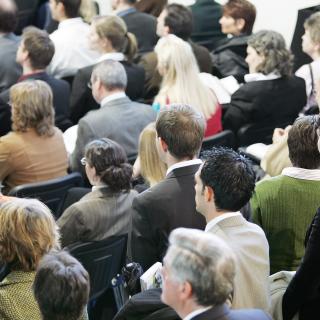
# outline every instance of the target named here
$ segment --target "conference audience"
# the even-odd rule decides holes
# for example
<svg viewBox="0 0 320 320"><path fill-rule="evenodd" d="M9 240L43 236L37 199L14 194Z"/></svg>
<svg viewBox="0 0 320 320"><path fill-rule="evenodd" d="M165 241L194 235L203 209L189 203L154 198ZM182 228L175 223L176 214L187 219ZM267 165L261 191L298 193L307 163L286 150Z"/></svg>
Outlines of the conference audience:
<svg viewBox="0 0 320 320"><path fill-rule="evenodd" d="M141 264L145 271L157 261L161 261L166 251L169 232L178 227L184 227L204 229L206 220L196 211L195 204L194 175L202 162L197 157L205 131L205 121L201 114L197 112L189 105L169 105L159 113L156 122L157 139L156 144L160 159L165 162L168 167L165 179L137 196L133 201L133 221L132 248L133 260Z"/></svg>
<svg viewBox="0 0 320 320"><path fill-rule="evenodd" d="M46 83L40 80L27 80L10 87L10 103L12 107L12 129L13 131L4 136L0 137L0 180L5 187L3 192L8 192L11 188L23 184L47 180L63 176L67 174L68 161L65 147L61 131L54 126L54 115L52 91Z"/></svg>
<svg viewBox="0 0 320 320"><path fill-rule="evenodd" d="M126 93L130 99L135 100L141 98L143 94L144 78L144 72L143 68L131 62L137 51L137 47L136 40L133 34L127 31L127 27L122 19L116 16L110 16L95 17L90 28L89 39L90 47L101 54L100 58L96 61L97 63L108 60L112 60L120 62L125 69L127 76L127 82ZM70 103L70 112L72 121L76 124L88 111L99 108L99 104L94 99L88 84L95 64L82 68L77 72L73 81L72 91Z"/></svg>
<svg viewBox="0 0 320 320"><path fill-rule="evenodd" d="M45 255L41 260L37 269L34 281L33 288L34 295L40 309L42 320L80 320L84 312L89 299L90 283L89 275L82 265L73 257L64 250L59 252L51 252Z"/></svg>

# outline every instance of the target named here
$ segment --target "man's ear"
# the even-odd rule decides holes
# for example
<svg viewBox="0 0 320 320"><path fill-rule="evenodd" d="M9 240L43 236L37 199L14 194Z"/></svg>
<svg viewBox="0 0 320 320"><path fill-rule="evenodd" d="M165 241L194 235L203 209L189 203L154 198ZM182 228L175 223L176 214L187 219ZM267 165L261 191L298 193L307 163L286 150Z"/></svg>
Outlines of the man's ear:
<svg viewBox="0 0 320 320"><path fill-rule="evenodd" d="M164 140L160 137L159 138L161 149L165 152L169 151L168 150L168 146Z"/></svg>
<svg viewBox="0 0 320 320"><path fill-rule="evenodd" d="M241 33L245 26L245 22L246 23L244 19L242 18L238 18L240 19L236 19L236 26L240 33Z"/></svg>
<svg viewBox="0 0 320 320"><path fill-rule="evenodd" d="M204 193L205 199L208 203L209 202L213 201L214 197L214 193L213 189L209 186L205 186Z"/></svg>
<svg viewBox="0 0 320 320"><path fill-rule="evenodd" d="M171 32L170 33L170 28L168 26L164 26L163 30L164 34L164 36L166 36L170 34Z"/></svg>
<svg viewBox="0 0 320 320"><path fill-rule="evenodd" d="M182 285L181 283L180 294L180 298L184 301L185 301L191 298L193 293L192 287L190 283L187 281L185 281Z"/></svg>

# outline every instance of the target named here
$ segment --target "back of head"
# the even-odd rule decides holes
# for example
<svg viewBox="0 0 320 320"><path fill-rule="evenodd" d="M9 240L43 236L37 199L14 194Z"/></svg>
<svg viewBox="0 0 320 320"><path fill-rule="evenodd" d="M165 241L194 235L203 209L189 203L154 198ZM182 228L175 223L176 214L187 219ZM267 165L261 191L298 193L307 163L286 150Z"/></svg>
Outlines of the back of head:
<svg viewBox="0 0 320 320"><path fill-rule="evenodd" d="M11 87L10 92L10 99L13 111L12 116L13 125L12 126L14 131L25 132L30 128L35 129L36 133L41 136L52 136L54 133L54 113L52 91L48 84L40 80L29 80L18 83Z"/></svg>
<svg viewBox="0 0 320 320"><path fill-rule="evenodd" d="M79 320L89 299L90 282L88 273L78 261L65 251L60 252L53 252L44 256L39 265L35 278L33 286L34 294L39 306L44 320Z"/></svg>
<svg viewBox="0 0 320 320"><path fill-rule="evenodd" d="M164 20L164 26L169 27L170 33L175 35L180 38L186 41L190 38L192 32L193 26L193 22L192 13L190 9L184 6L177 4L171 4L165 7L165 9L167 14Z"/></svg>
<svg viewBox="0 0 320 320"><path fill-rule="evenodd" d="M250 2L246 0L229 0L223 7L223 15L225 16L229 16L236 20L237 19L244 19L245 23L245 24L242 30L242 33L247 34L251 34L255 20L256 16L256 9L254 5Z"/></svg>
<svg viewBox="0 0 320 320"><path fill-rule="evenodd" d="M304 28L309 31L310 37L313 44L317 44L320 45L320 12L317 12L313 14L308 18L306 20L304 23ZM320 47L319 50L317 51L320 51Z"/></svg>
<svg viewBox="0 0 320 320"><path fill-rule="evenodd" d="M102 182L109 186L113 192L127 191L131 188L132 166L128 163L126 154L122 146L110 139L106 138L91 141L86 147L85 152L85 157L88 165L95 168L96 173L100 178Z"/></svg>
<svg viewBox="0 0 320 320"><path fill-rule="evenodd" d="M41 30L34 27L29 27L25 29L24 28L22 36L22 41L24 49L28 52L28 56L30 60L31 65L33 69L45 69L50 63L54 54L55 50L54 45L46 31Z"/></svg>
<svg viewBox="0 0 320 320"><path fill-rule="evenodd" d="M127 75L125 70L123 66L120 62L112 60L106 60L96 65L93 69L92 76L93 81L99 79L104 87L109 91L117 90L121 90L125 91L127 84Z"/></svg>
<svg viewBox="0 0 320 320"><path fill-rule="evenodd" d="M208 186L212 188L214 192L214 200L217 210L233 212L238 211L250 200L255 187L255 174L249 161L244 157L231 149L220 147L218 147L204 153L203 156L205 162L202 167L200 175L203 185L203 187Z"/></svg>
<svg viewBox="0 0 320 320"><path fill-rule="evenodd" d="M192 229L178 228L171 232L169 239L170 246L164 260L164 265L169 268L173 278L180 283L188 282L192 285L193 298L196 303L201 306L216 306L224 303L233 290L233 282L235 274L235 263L233 254L231 250L224 241L212 234L203 231Z"/></svg>
<svg viewBox="0 0 320 320"><path fill-rule="evenodd" d="M318 115L313 115L311 116L304 116L297 118L289 132L287 144L288 142L289 156L291 163L292 161L293 166L306 169L320 169L320 154L317 146L318 140L318 135L317 130L319 130L320 124L320 119Z"/></svg>
<svg viewBox="0 0 320 320"><path fill-rule="evenodd" d="M65 11L65 15L69 18L75 18L79 16L79 12L81 3L81 0L52 0L55 1L57 3L62 3L64 6Z"/></svg>
<svg viewBox="0 0 320 320"><path fill-rule="evenodd" d="M191 106L175 104L166 107L159 113L156 122L157 137L160 137L168 145L168 150L172 156L179 160L187 158L192 159L198 154L202 143L205 129L205 121L202 115L196 111Z"/></svg>
<svg viewBox="0 0 320 320"><path fill-rule="evenodd" d="M285 40L281 34L275 31L267 30L262 30L252 35L248 41L248 46L252 47L256 52L264 58L264 60L257 68L257 72L260 72L264 74L275 73L279 74L281 76L289 76L292 74L293 62L293 57L289 50L286 47Z"/></svg>
<svg viewBox="0 0 320 320"><path fill-rule="evenodd" d="M15 2L12 0L4 0L0 1L0 33L10 33L14 31L16 27L17 23L17 8Z"/></svg>
<svg viewBox="0 0 320 320"><path fill-rule="evenodd" d="M12 270L29 271L34 271L42 257L52 249L59 248L59 237L58 228L50 211L44 204L37 200L31 199L21 199L16 198L0 203L0 221L1 225L0 232L0 251L1 261L9 264Z"/></svg>
<svg viewBox="0 0 320 320"><path fill-rule="evenodd" d="M150 14L156 17L158 17L166 5L167 4L167 0L141 0L135 3L135 6L139 11L144 12Z"/></svg>

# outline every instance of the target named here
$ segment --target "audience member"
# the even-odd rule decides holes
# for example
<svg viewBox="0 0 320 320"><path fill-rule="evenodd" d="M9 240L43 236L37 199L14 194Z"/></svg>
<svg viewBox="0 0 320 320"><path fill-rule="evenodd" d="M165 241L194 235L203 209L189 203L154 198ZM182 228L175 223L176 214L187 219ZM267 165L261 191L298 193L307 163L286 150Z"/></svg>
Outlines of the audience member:
<svg viewBox="0 0 320 320"><path fill-rule="evenodd" d="M296 270L304 253L303 243L303 239L307 229L319 204L320 180L320 156L317 146L318 137L317 132L320 126L319 116L305 116L297 119L294 123L288 134L288 139L289 157L292 163L293 167L287 168L283 170L281 175L259 182L256 187L251 202L253 221L262 227L266 234L270 247L270 254L271 274L281 270Z"/></svg>
<svg viewBox="0 0 320 320"><path fill-rule="evenodd" d="M127 83L127 77L124 67L119 62L111 60L107 60L100 63L94 67L91 78L92 92L95 99L101 106L100 110L95 110L89 113L79 121L78 131L75 149L71 156L71 167L73 171L81 171L81 163L80 161L83 156L85 144L95 139L104 137L109 138L119 143L125 150L128 157L137 155L138 149L138 141L140 133L146 125L155 120L156 115L150 106L139 103L133 102L125 95L125 91Z"/></svg>
<svg viewBox="0 0 320 320"><path fill-rule="evenodd" d="M247 56L246 61L248 62L250 74L245 76L246 83L237 90L231 97L231 103L224 106L223 125L224 129L229 129L237 133L240 128L247 124L254 124L259 128L270 128L270 136L276 127L282 127L292 123L306 102L304 81L297 77L291 76L292 70L292 57L290 53L286 48L285 41L282 35L274 31L260 31L252 36L248 42ZM265 142L254 140L260 137L252 137L253 142Z"/></svg>
<svg viewBox="0 0 320 320"><path fill-rule="evenodd" d="M269 269L269 246L265 235L262 229L258 226L247 221L242 215L239 210L249 202L255 186L255 175L249 162L242 156L230 149L220 148L214 148L210 151L207 151L204 155L205 162L199 169L195 176L196 208L207 220L206 232L214 234L228 243L235 255L236 259L236 272L234 282L234 287L231 302L234 309L244 308L257 308L268 310L269 304L269 287L268 283Z"/></svg>
<svg viewBox="0 0 320 320"><path fill-rule="evenodd" d="M200 214L196 212L195 205L194 175L201 162L197 157L202 141L205 129L205 119L188 105L171 105L159 113L156 123L157 138L156 143L160 158L167 164L168 168L166 178L162 181L136 197L133 202L134 213L133 220L132 248L133 260L140 263L145 271L154 263L163 259L167 245L167 239L171 231L178 227L184 227L204 229L205 225L205 220Z"/></svg>
<svg viewBox="0 0 320 320"><path fill-rule="evenodd" d="M199 77L199 70L197 66L195 58L190 45L181 39L173 35L169 35L160 39L155 49L157 55L158 65L158 70L163 79L159 93L155 98L153 107L159 109L171 103L179 103L188 104L194 107L203 114L207 122L205 137L211 136L221 131L222 127L221 119L222 111L215 94L213 90L206 86ZM185 79L192 79L192 81L188 81Z"/></svg>
<svg viewBox="0 0 320 320"><path fill-rule="evenodd" d="M40 309L42 320L80 320L89 299L90 281L88 273L79 262L65 251L53 252L46 255L41 260L37 269L33 286L34 295Z"/></svg>
<svg viewBox="0 0 320 320"><path fill-rule="evenodd" d="M13 131L0 138L0 180L5 186L6 191L18 185L56 178L65 175L68 165L67 153L65 147L61 131L54 126L54 112L52 100L52 92L49 86L44 82L40 80L29 80L17 84L11 87L10 92L10 102L12 106L12 127Z"/></svg>
<svg viewBox="0 0 320 320"><path fill-rule="evenodd" d="M15 29L17 22L17 9L14 0L2 0L0 4L0 69L0 92L8 88L16 82L19 77L21 73L21 67L16 63L15 58L19 43L19 38L13 33Z"/></svg>
<svg viewBox="0 0 320 320"><path fill-rule="evenodd" d="M167 4L168 0L140 0L135 2L135 8L142 12L150 14L156 17L158 17L164 8Z"/></svg>
<svg viewBox="0 0 320 320"><path fill-rule="evenodd" d="M126 88L126 92L130 99L135 100L141 98L143 94L144 78L144 72L143 68L132 63L132 60L137 50L136 40L133 34L127 32L127 28L123 20L118 16L111 16L95 17L90 28L89 41L91 48L102 54L98 62L109 60L119 61L124 67L127 75L128 83ZM70 105L72 122L76 123L90 110L99 108L99 104L93 99L91 91L88 85L94 65L90 65L79 70L76 74L73 83Z"/></svg>
<svg viewBox="0 0 320 320"><path fill-rule="evenodd" d="M85 156L82 160L88 179L93 187L91 192L87 194L79 201L67 208L57 222L60 228L62 247L67 246L75 242L98 241L114 235L131 234L132 220L132 212L131 205L136 192L131 190L131 183L132 169L131 165L127 163L127 157L124 150L118 143L106 138L91 141L86 147Z"/></svg>
<svg viewBox="0 0 320 320"><path fill-rule="evenodd" d="M175 35L183 40L188 42L191 46L200 70L202 72L211 73L212 65L209 52L206 48L193 43L190 39L193 27L192 18L192 13L190 9L184 6L176 4L172 4L165 7L158 18L157 29L157 33L159 37L167 36L169 34ZM155 52L152 52L145 55L141 58L140 63L144 68L146 72L145 98L149 99L153 98L159 90L161 82L161 77L157 71L157 56Z"/></svg>
<svg viewBox="0 0 320 320"><path fill-rule="evenodd" d="M256 16L256 8L250 1L244 0L229 0L223 7L223 13L220 21L222 33L233 36L220 41L212 52L212 61L214 68L214 73L219 77L225 77L231 75L245 75L248 71L248 66L245 60L247 46L247 42L252 31Z"/></svg>
<svg viewBox="0 0 320 320"><path fill-rule="evenodd" d="M88 41L89 27L79 16L79 11L81 0L50 0L50 8L53 19L58 21L59 25L57 30L50 34L50 37L54 44L55 48L55 53L49 68L49 73L59 78L74 76L78 69L82 68L91 64L95 63L99 55L95 52L89 49Z"/></svg>
<svg viewBox="0 0 320 320"><path fill-rule="evenodd" d="M171 232L169 240L170 244L164 260L164 265L162 270L163 284L162 301L172 307L179 315L182 319L205 320L212 319L241 320L256 319L254 320L271 319L267 314L260 310L256 309L230 310L225 302L232 292L237 263L231 250L224 241L209 233L205 233L201 231L180 228Z"/></svg>
<svg viewBox="0 0 320 320"><path fill-rule="evenodd" d="M136 0L112 0L112 6L115 11L116 9L116 14L124 20L127 26L129 32L133 33L137 37L139 55L141 54L152 51L158 39L156 32L156 25L157 25L155 17L147 13L142 12L136 9L135 6Z"/></svg>

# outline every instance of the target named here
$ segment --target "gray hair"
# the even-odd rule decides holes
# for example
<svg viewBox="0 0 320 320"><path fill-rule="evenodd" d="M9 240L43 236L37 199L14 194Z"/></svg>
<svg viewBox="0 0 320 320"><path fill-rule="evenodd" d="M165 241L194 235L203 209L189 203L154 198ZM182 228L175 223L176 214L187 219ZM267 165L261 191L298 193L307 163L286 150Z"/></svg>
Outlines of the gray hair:
<svg viewBox="0 0 320 320"><path fill-rule="evenodd" d="M99 79L103 85L107 90L122 89L126 90L127 82L127 77L125 69L121 63L113 60L105 60L94 67L92 74L92 79L94 80Z"/></svg>
<svg viewBox="0 0 320 320"><path fill-rule="evenodd" d="M249 38L248 42L248 46L252 47L260 55L264 57L264 61L257 67L257 72L260 72L264 74L268 74L273 72L277 73L282 76L289 76L292 74L293 62L293 56L290 51L286 48L286 44L284 39L282 35L275 31L266 30L262 30L254 34Z"/></svg>
<svg viewBox="0 0 320 320"><path fill-rule="evenodd" d="M233 253L226 243L212 234L199 230L182 228L178 228L171 233L169 239L170 245L167 253L165 257L165 263L175 280L181 283L186 281L191 284L194 298L199 305L205 306L216 305L224 303L233 290L233 284L235 273L235 262Z"/></svg>
<svg viewBox="0 0 320 320"><path fill-rule="evenodd" d="M320 12L317 12L313 14L305 21L304 26L305 30L308 30L310 34L311 41L315 44L320 44Z"/></svg>

